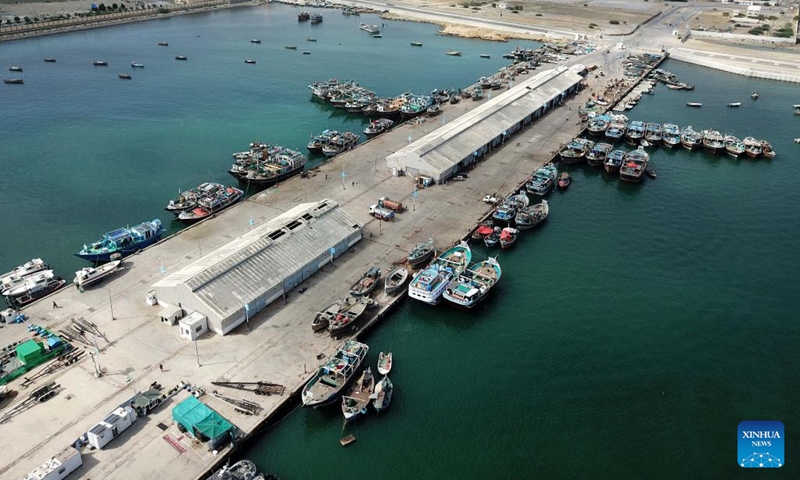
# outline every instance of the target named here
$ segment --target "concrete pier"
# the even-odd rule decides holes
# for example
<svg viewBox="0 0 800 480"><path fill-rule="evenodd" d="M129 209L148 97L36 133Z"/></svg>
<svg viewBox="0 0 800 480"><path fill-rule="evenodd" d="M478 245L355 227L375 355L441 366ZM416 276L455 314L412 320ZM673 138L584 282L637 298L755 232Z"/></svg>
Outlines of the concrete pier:
<svg viewBox="0 0 800 480"><path fill-rule="evenodd" d="M95 359L102 374L98 379L90 356L22 390L17 379L8 386L19 391L18 402L43 382L56 381L61 387L61 393L0 425L2 436L16 440L4 443L0 478L20 478L77 439L104 416L156 381L168 389L181 381L260 404L264 411L258 416L242 416L229 405L207 394L200 399L233 423L245 438L265 423L313 373L321 361L341 343L325 333L314 334L309 327L315 312L347 293L349 287L369 266L380 265L386 272L391 264L404 258L412 244L433 237L440 248L461 237L492 209L481 200L488 193L508 193L534 170L552 158L558 149L584 128L577 121L577 111L593 91L603 91L605 81L619 75L618 62L603 69L606 77L586 79L589 87L520 132L474 166L467 180L421 189L413 199L414 183L409 177L393 177L386 167L385 157L442 125L442 116L404 124L321 166L306 178L296 177L210 219L191 227L124 261L127 267L112 279L82 293L71 286L24 310L31 322L56 331L76 316L95 322L111 342L98 341ZM249 331L243 324L225 337L208 333L194 344L179 337L178 330L157 320L161 307L145 304L146 294L163 275L173 272L249 230L251 217L257 225L301 203L330 197L364 226L364 240L299 286L307 289L301 294L297 288L250 320ZM117 437L104 450L84 451L84 464L73 476L85 478L200 478L222 461L229 449L214 453L179 431L171 420L171 409L189 394L183 391ZM246 392L210 386L213 380L264 381L286 385L286 396L259 397ZM400 200L410 208L391 222L379 222L366 211L381 195ZM0 346L29 337L23 325L8 325L0 330ZM444 107L446 119L453 119L482 103L468 100ZM382 292L375 295L381 305L377 314L380 319L402 296L386 298ZM603 64L602 51L591 56L575 57L574 62ZM72 272L57 272L70 279Z"/></svg>

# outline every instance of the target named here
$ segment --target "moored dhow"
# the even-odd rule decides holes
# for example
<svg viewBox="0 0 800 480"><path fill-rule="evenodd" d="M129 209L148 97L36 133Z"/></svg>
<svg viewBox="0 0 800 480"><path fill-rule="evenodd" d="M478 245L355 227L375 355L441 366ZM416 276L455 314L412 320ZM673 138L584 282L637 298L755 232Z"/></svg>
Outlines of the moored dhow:
<svg viewBox="0 0 800 480"><path fill-rule="evenodd" d="M234 187L229 186L218 190L212 194L199 198L195 208L181 212L178 216L178 220L188 224L195 223L221 211L233 205L244 197L244 192Z"/></svg>
<svg viewBox="0 0 800 480"><path fill-rule="evenodd" d="M594 142L581 138L576 138L567 144L559 153L562 163L567 164L575 164L585 160L585 156L594 146Z"/></svg>
<svg viewBox="0 0 800 480"><path fill-rule="evenodd" d="M401 291L409 275L408 269L400 266L391 270L386 276L384 284L384 291L386 295L393 295Z"/></svg>
<svg viewBox="0 0 800 480"><path fill-rule="evenodd" d="M638 145L642 138L644 138L646 126L645 122L639 121L631 121L627 129L625 136L626 142L632 145Z"/></svg>
<svg viewBox="0 0 800 480"><path fill-rule="evenodd" d="M715 155L719 153L724 150L724 138L717 130L704 130L702 140L703 148L708 152Z"/></svg>
<svg viewBox="0 0 800 480"><path fill-rule="evenodd" d="M650 158L648 153L640 146L635 150L627 153L623 159L623 163L620 169L620 179L629 182L641 182L643 176L647 167Z"/></svg>
<svg viewBox="0 0 800 480"><path fill-rule="evenodd" d="M284 147L258 143L252 143L249 153L237 154L236 161L228 172L244 186L259 188L268 188L303 171L308 158L298 152Z"/></svg>
<svg viewBox="0 0 800 480"><path fill-rule="evenodd" d="M368 345L352 340L347 340L336 352L321 365L317 373L303 388L301 398L304 406L319 407L333 402L358 371L369 349Z"/></svg>
<svg viewBox="0 0 800 480"><path fill-rule="evenodd" d="M745 148L745 152L748 157L752 158L756 158L763 154L763 148L760 141L752 137L746 137L743 141Z"/></svg>
<svg viewBox="0 0 800 480"><path fill-rule="evenodd" d="M541 168L537 170L525 185L525 190L529 193L541 196L545 195L552 189L558 173L556 167L552 163L548 163Z"/></svg>
<svg viewBox="0 0 800 480"><path fill-rule="evenodd" d="M490 257L486 260L470 266L469 268L452 280L443 293L445 300L457 307L468 309L472 308L485 298L500 279L502 274L502 270L495 258Z"/></svg>
<svg viewBox="0 0 800 480"><path fill-rule="evenodd" d="M663 135L662 128L661 124L651 122L646 124L646 127L644 139L651 145L659 145L663 139Z"/></svg>
<svg viewBox="0 0 800 480"><path fill-rule="evenodd" d="M588 164L592 166L602 166L607 156L613 149L613 145L607 143L601 142L594 145L592 149L586 154L586 159Z"/></svg>
<svg viewBox="0 0 800 480"><path fill-rule="evenodd" d="M212 195L225 187L221 184L212 182L206 182L184 192L179 192L179 196L174 199L170 200L165 210L176 215L184 211L194 209L197 205L197 201L201 198Z"/></svg>
<svg viewBox="0 0 800 480"><path fill-rule="evenodd" d="M611 120L611 115L597 115L589 120L587 127L587 131L591 134L597 136L603 136L610 124Z"/></svg>
<svg viewBox="0 0 800 480"><path fill-rule="evenodd" d="M389 405L391 401L393 390L393 385L388 376L385 376L376 384L374 393L372 397L373 401L373 406L378 413L384 411Z"/></svg>
<svg viewBox="0 0 800 480"><path fill-rule="evenodd" d="M120 228L107 233L98 241L84 246L82 250L76 253L78 257L94 262L104 262L112 260L112 256L123 258L159 241L165 231L159 218L139 224L131 228Z"/></svg>
<svg viewBox="0 0 800 480"><path fill-rule="evenodd" d="M370 138L383 133L390 129L393 126L394 122L393 120L386 118L379 118L379 119L372 121L364 130L365 135Z"/></svg>
<svg viewBox="0 0 800 480"><path fill-rule="evenodd" d="M662 136L661 143L664 147L671 148L680 144L681 142L681 136L679 126L675 124L665 123L662 127Z"/></svg>
<svg viewBox="0 0 800 480"><path fill-rule="evenodd" d="M363 23L360 23L359 28L362 30L372 34L378 34L380 31L380 27L376 25L372 25Z"/></svg>
<svg viewBox="0 0 800 480"><path fill-rule="evenodd" d="M689 150L694 150L698 148L702 147L703 134L695 131L691 126L687 126L681 133L681 143L683 147Z"/></svg>
<svg viewBox="0 0 800 480"><path fill-rule="evenodd" d="M345 132L339 135L331 137L322 147L322 153L327 157L332 157L355 147L360 139L359 135L352 132Z"/></svg>
<svg viewBox="0 0 800 480"><path fill-rule="evenodd" d="M458 245L451 247L434 260L430 265L416 274L410 283L408 291L410 297L428 304L437 305L441 299L441 295L451 280L464 271L471 259L472 252L469 246L463 242Z"/></svg>
<svg viewBox="0 0 800 480"><path fill-rule="evenodd" d="M607 173L617 173L620 169L626 152L623 150L612 150L607 156L603 164L604 168Z"/></svg>
<svg viewBox="0 0 800 480"><path fill-rule="evenodd" d="M377 305L375 301L368 297L351 297L356 299L354 302L343 305L339 312L329 320L328 331L333 337L347 329L351 329L361 317L367 309Z"/></svg>
<svg viewBox="0 0 800 480"><path fill-rule="evenodd" d="M737 159L741 154L745 152L745 145L739 138L729 135L724 137L724 147L727 154Z"/></svg>
<svg viewBox="0 0 800 480"><path fill-rule="evenodd" d="M310 19L311 13L307 11L302 11L298 13L298 21L306 21Z"/></svg>
<svg viewBox="0 0 800 480"><path fill-rule="evenodd" d="M356 297L369 295L378 285L382 273L380 268L373 266L366 271L350 288L350 294Z"/></svg>
<svg viewBox="0 0 800 480"><path fill-rule="evenodd" d="M519 210L515 218L515 224L518 229L523 230L532 228L537 226L544 222L548 218L549 212L549 203L543 199L541 203L528 206Z"/></svg>
<svg viewBox="0 0 800 480"><path fill-rule="evenodd" d="M623 115L617 115L612 117L612 119L605 133L605 138L612 142L616 142L621 140L624 136L626 132L627 128L627 118Z"/></svg>

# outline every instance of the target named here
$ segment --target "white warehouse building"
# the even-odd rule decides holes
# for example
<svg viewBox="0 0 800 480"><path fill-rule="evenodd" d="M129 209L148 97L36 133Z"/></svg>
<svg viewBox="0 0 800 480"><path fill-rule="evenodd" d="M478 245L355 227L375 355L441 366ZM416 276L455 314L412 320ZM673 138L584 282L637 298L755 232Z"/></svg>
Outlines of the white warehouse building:
<svg viewBox="0 0 800 480"><path fill-rule="evenodd" d="M159 304L201 314L207 317L209 330L225 335L306 279L362 239L362 226L340 208L337 202L327 199L319 202L302 204L259 226L154 284L157 299Z"/></svg>
<svg viewBox="0 0 800 480"><path fill-rule="evenodd" d="M437 182L441 182L453 176L462 168L472 163L493 149L503 144L509 136L535 121L550 109L556 106L570 94L576 92L583 78L575 69L562 66L541 72L493 98L387 157L387 165L394 175L430 176Z"/></svg>

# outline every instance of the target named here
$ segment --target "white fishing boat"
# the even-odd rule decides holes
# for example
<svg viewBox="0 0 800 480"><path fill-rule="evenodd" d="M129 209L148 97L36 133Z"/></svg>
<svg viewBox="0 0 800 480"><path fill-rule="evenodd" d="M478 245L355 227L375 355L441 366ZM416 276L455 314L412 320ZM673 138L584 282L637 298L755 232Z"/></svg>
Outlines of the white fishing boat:
<svg viewBox="0 0 800 480"><path fill-rule="evenodd" d="M416 274L408 287L409 297L430 304L435 305L439 303L443 292L449 283L465 269L469 263L472 253L470 247L464 242L447 250L438 257L427 267Z"/></svg>
<svg viewBox="0 0 800 480"><path fill-rule="evenodd" d="M120 266L122 262L121 260L115 260L96 267L86 267L76 272L73 282L78 288L83 288L96 283L100 281L115 272Z"/></svg>
<svg viewBox="0 0 800 480"><path fill-rule="evenodd" d="M373 406L378 413L388 408L391 401L393 390L393 385L387 376L385 376L376 384L374 392L371 398L373 399Z"/></svg>
<svg viewBox="0 0 800 480"><path fill-rule="evenodd" d="M40 258L35 258L27 262L0 276L0 288L4 289L13 284L20 283L24 277L50 268L49 265Z"/></svg>
<svg viewBox="0 0 800 480"><path fill-rule="evenodd" d="M377 368L379 373L383 375L387 375L391 371L392 367L393 356L391 352L380 352L378 362Z"/></svg>

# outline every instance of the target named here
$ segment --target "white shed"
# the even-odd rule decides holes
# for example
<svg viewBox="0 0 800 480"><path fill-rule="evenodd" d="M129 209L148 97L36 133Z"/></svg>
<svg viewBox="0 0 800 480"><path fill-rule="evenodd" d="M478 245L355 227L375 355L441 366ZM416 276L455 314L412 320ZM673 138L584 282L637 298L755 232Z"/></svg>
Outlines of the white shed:
<svg viewBox="0 0 800 480"><path fill-rule="evenodd" d="M81 453L71 446L66 448L48 460L42 465L25 476L23 480L62 480L76 470L82 465L82 460Z"/></svg>
<svg viewBox="0 0 800 480"><path fill-rule="evenodd" d="M98 449L102 449L108 443L130 427L135 421L137 416L134 410L129 407L120 407L106 417L87 432L88 443Z"/></svg>
<svg viewBox="0 0 800 480"><path fill-rule="evenodd" d="M206 332L208 331L208 322L207 317L199 312L192 312L191 314L180 320L179 324L180 336L191 341L195 340L200 337Z"/></svg>
<svg viewBox="0 0 800 480"><path fill-rule="evenodd" d="M752 18L758 17L761 13L761 6L760 6L750 5L752 6L748 6L746 16Z"/></svg>
<svg viewBox="0 0 800 480"><path fill-rule="evenodd" d="M184 313L182 308L177 306L166 306L160 313L161 322L166 323L171 326L176 324L178 321L184 317Z"/></svg>

